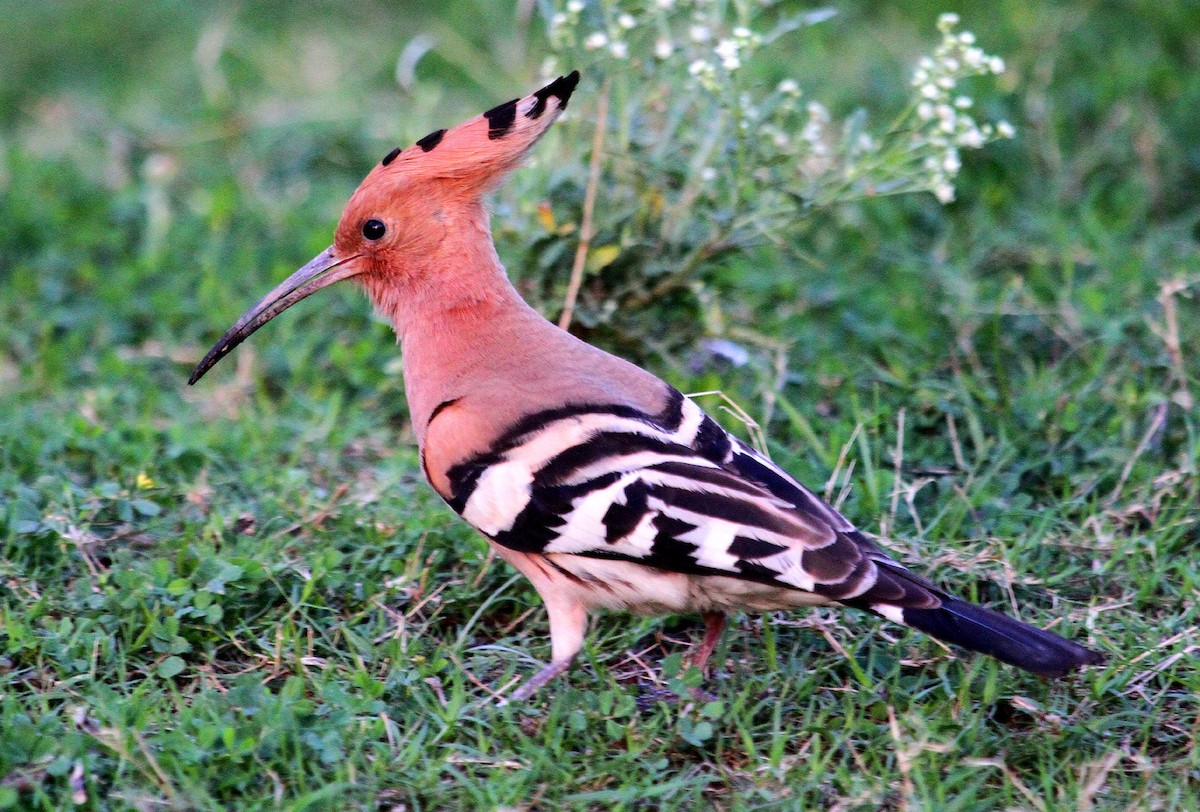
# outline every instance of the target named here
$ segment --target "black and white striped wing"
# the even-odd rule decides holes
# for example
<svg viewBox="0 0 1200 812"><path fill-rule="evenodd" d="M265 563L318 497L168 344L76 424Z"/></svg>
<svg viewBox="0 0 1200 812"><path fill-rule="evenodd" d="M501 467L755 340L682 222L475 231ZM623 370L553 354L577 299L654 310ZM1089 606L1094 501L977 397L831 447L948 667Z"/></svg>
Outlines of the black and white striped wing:
<svg viewBox="0 0 1200 812"><path fill-rule="evenodd" d="M676 392L662 414L648 414L625 406L579 405L535 414L507 432L493 451L450 469L451 504L469 523L502 546L524 552L569 554L626 560L673 572L723 575L815 593L829 599L886 611L892 606L933 606L939 600L851 525L844 517L755 451L729 435L692 402Z"/></svg>

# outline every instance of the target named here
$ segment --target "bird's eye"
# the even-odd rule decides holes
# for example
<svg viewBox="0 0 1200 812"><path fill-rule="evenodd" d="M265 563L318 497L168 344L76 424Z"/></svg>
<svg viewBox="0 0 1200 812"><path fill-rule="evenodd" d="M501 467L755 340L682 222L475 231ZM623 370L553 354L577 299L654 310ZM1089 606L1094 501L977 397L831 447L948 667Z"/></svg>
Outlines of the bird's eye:
<svg viewBox="0 0 1200 812"><path fill-rule="evenodd" d="M380 219L369 219L363 224L362 229L363 236L367 239L372 241L376 241L382 238L386 232L386 226Z"/></svg>

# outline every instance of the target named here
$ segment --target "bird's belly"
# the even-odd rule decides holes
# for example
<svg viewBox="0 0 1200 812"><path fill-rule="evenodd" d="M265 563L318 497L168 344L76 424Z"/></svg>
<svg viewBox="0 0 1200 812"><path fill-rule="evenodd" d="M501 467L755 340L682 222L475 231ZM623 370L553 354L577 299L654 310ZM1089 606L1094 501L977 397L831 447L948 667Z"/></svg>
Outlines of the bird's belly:
<svg viewBox="0 0 1200 812"><path fill-rule="evenodd" d="M767 611L829 604L825 597L797 589L775 586L724 576L673 573L633 562L563 554L551 554L545 557L555 568L568 574L559 586L590 609L609 609L649 615L719 611Z"/></svg>

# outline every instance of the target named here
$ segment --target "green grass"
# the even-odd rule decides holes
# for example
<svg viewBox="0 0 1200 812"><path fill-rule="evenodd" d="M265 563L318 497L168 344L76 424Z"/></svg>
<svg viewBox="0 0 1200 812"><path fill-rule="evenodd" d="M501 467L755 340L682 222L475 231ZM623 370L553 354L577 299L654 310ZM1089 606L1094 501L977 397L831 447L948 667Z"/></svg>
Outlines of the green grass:
<svg viewBox="0 0 1200 812"><path fill-rule="evenodd" d="M0 808L41 809L1179 809L1200 809L1199 611L1200 320L1200 59L1190 37L1200 23L1194 6L969 4L963 23L1010 63L1009 83L976 103L1017 123L1018 138L969 156L957 204L943 210L927 198L880 200L816 216L802 243L726 260L715 282L727 318L786 346L780 390L769 357L739 369L641 353L685 391L721 387L759 419L771 398L774 458L834 499L864 529L891 534L895 553L954 590L1110 651L1109 666L1051 684L866 616L823 611L737 618L717 655L720 677L701 684L713 701L672 701L700 679L679 664L697 630L692 620L613 617L596 624L577 669L524 706L495 708L491 692L529 675L549 653L545 616L535 596L421 482L390 329L372 318L363 297L338 289L277 319L195 388L184 385L190 366L250 302L328 243L342 200L383 152L529 87L539 48L497 4L460 2L405 10L243 3L237 13L168 4L81 4L53 18L36 6L0 5L0 432ZM903 94L903 68L941 7L847 6L837 18L797 38L788 70L831 105L885 111ZM417 30L433 30L439 45L405 93L392 79L397 52ZM584 118L599 77L587 76L571 109ZM567 134L586 144L587 123L565 121ZM222 42L213 69L195 47Z"/></svg>

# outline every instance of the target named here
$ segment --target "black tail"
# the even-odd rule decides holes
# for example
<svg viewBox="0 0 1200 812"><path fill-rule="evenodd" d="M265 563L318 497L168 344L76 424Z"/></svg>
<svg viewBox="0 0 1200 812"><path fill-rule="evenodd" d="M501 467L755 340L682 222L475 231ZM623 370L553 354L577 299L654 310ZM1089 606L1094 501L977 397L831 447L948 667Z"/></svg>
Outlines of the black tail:
<svg viewBox="0 0 1200 812"><path fill-rule="evenodd" d="M946 642L993 656L1002 661L1044 677L1054 678L1061 677L1083 665L1100 665L1106 660L1103 655L1053 633L1039 629L995 611L950 597L941 597L942 606L932 609L903 608L902 614L905 624Z"/></svg>

